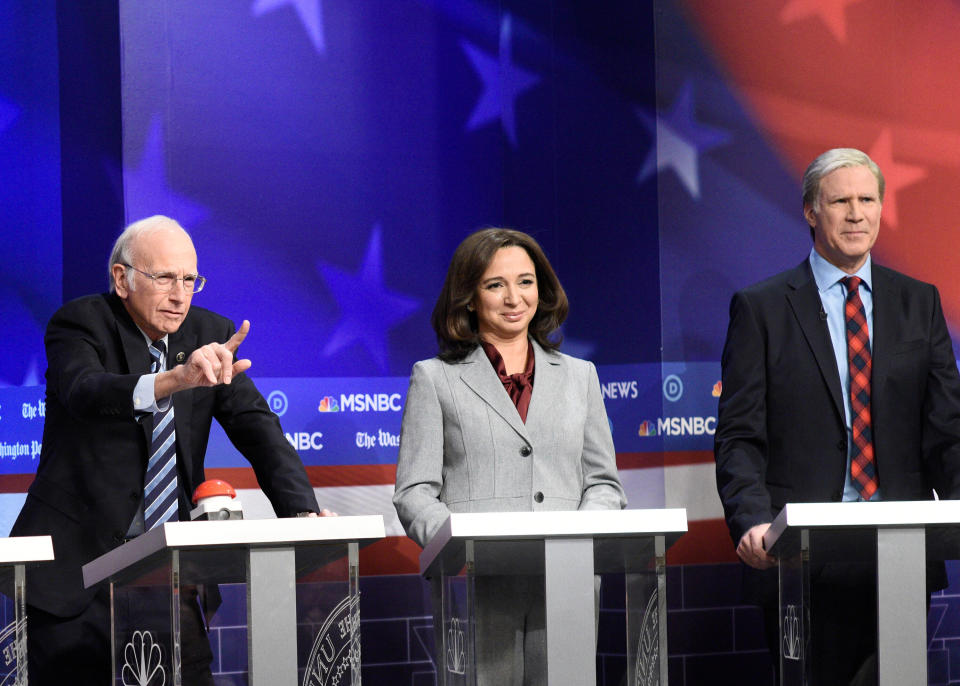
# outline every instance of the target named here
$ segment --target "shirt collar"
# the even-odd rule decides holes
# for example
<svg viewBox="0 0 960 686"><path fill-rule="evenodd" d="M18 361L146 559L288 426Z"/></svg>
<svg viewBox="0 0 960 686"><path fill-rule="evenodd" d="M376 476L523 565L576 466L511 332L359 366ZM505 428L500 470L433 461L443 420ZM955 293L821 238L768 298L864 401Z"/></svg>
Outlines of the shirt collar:
<svg viewBox="0 0 960 686"><path fill-rule="evenodd" d="M818 253L815 248L811 248L809 261L818 289L821 293L836 285L841 280L849 276L856 276L860 278L870 291L872 291L872 264L871 257L868 253L865 263L852 275L845 272L829 262Z"/></svg>
<svg viewBox="0 0 960 686"><path fill-rule="evenodd" d="M148 346L152 345L154 342L138 325L137 327L144 338ZM166 350L169 350L168 335L165 335L158 340L163 342Z"/></svg>

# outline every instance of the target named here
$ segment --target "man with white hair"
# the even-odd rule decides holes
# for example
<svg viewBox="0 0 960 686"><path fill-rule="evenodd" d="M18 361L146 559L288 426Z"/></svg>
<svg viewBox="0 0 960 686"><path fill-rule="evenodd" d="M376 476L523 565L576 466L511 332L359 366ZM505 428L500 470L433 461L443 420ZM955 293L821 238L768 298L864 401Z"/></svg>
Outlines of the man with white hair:
<svg viewBox="0 0 960 686"><path fill-rule="evenodd" d="M768 638L775 661L779 645L776 561L763 547L763 535L786 502L932 500L934 487L942 498L960 497L960 379L937 288L874 263L870 253L879 231L885 180L876 164L860 150L841 148L824 152L810 164L803 179L803 213L812 233L813 248L800 265L735 294L730 305L730 321L722 358L722 388L715 441L717 483L729 530L744 569L745 586L763 607ZM813 661L814 684L876 683L876 567L826 563L813 559L810 657ZM942 565L930 565L930 588L944 587L945 578Z"/></svg>
<svg viewBox="0 0 960 686"><path fill-rule="evenodd" d="M285 438L277 418L245 372L252 362L234 355L250 329L246 320L236 332L230 320L191 304L193 295L204 287L205 279L197 273L197 255L190 237L175 220L156 215L129 225L118 238L109 262L110 293L84 297L63 305L50 320L45 336L47 362L46 413L40 462L12 535L52 535L56 561L35 568L28 579L28 655L30 684L110 683L109 601L106 587L83 588L82 565L163 522L189 518L190 495L204 479L204 458L212 419L216 418L236 447L251 464L278 517L322 513L299 456ZM209 657L200 656L197 671L209 673Z"/></svg>

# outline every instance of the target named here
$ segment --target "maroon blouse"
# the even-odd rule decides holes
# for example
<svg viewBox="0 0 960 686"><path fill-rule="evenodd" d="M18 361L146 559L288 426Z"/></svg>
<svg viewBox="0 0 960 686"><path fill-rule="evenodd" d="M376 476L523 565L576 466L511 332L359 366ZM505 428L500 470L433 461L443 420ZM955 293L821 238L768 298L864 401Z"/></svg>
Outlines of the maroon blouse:
<svg viewBox="0 0 960 686"><path fill-rule="evenodd" d="M534 377L535 358L532 344L528 344L528 353L524 371L518 374L508 375L501 355L493 345L481 340L481 345L511 399L515 405L522 420L525 424L532 393L532 389Z"/></svg>

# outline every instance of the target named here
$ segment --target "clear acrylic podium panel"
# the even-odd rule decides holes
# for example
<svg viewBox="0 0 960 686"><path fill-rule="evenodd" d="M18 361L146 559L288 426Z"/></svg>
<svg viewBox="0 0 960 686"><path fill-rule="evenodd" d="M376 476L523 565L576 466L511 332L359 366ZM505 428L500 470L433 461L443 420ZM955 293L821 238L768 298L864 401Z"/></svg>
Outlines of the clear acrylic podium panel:
<svg viewBox="0 0 960 686"><path fill-rule="evenodd" d="M784 686L812 684L812 667L816 658L811 647L811 569L825 564L864 565L871 570L876 568L876 530L815 530L801 529L798 534L795 544L785 548L778 567L780 616L780 669Z"/></svg>
<svg viewBox="0 0 960 686"><path fill-rule="evenodd" d="M230 631L230 635L245 634L245 645L219 646L246 657L246 666L230 674L231 684L257 686L292 685L360 684L360 655L358 573L358 544L353 542L323 542L284 547L230 547L207 549L169 549L125 571L111 581L114 684L128 686L188 686L200 682L208 670L210 646L205 626L217 627L218 616L240 617L244 624L240 632Z"/></svg>
<svg viewBox="0 0 960 686"><path fill-rule="evenodd" d="M30 536L22 537L0 538L0 686L25 686L27 682L27 650L26 637L27 631L25 581L30 568L35 564L54 560L52 540L50 536Z"/></svg>
<svg viewBox="0 0 960 686"><path fill-rule="evenodd" d="M475 686L477 682L478 658L482 659L484 604L535 595L546 607L545 616L571 600L565 595L547 594L545 586L550 584L550 549L558 544L565 545L558 562L561 566L574 565L586 559L588 577L582 587L592 608L585 622L576 627L564 626L562 632L575 636L591 670L595 669L596 641L596 604L599 580L594 574L619 573L625 574L626 604L627 685L667 685L666 644L665 536L658 535L645 538L608 538L516 540L465 540L460 555L452 555L442 561L442 574L433 580L435 615L442 618L442 625L435 620L435 631L439 632L440 640L436 641L438 684L445 686ZM547 664L532 666L540 674L548 674ZM547 651L544 645L539 652L546 661ZM552 635L547 619L546 641ZM554 676L549 683L561 683Z"/></svg>
<svg viewBox="0 0 960 686"><path fill-rule="evenodd" d="M910 663L899 660L900 667L919 683L926 684L926 560L960 559L957 541L958 531L938 527L926 530L909 528L880 528L821 530L800 529L792 545L784 546L779 565L780 641L780 666L783 686L800 686L814 683L813 669L817 656L811 646L811 579L824 564L844 565L860 571L861 576L878 576L878 595L883 599L877 606L878 615L879 651L878 671L882 665L882 655L891 645L882 638L885 625L892 628L895 643L914 641L918 644ZM878 552L882 555L885 549L889 555L905 558L912 569L897 581L898 572L893 572L893 587L884 592ZM905 682L891 676L889 668L885 676L875 675L880 684L890 683L905 686ZM901 610L910 616L900 615Z"/></svg>
<svg viewBox="0 0 960 686"><path fill-rule="evenodd" d="M8 566L0 566L0 622L2 626L0 633L0 686L19 686L27 684L25 586L25 564L17 564Z"/></svg>
<svg viewBox="0 0 960 686"><path fill-rule="evenodd" d="M810 633L809 532L801 531L802 543L791 555L780 557L778 570L779 584L780 628L780 670L783 685L794 684L798 685L810 683L810 668L812 664L808 658L810 653L809 639Z"/></svg>
<svg viewBox="0 0 960 686"><path fill-rule="evenodd" d="M474 686L477 682L477 640L484 638L478 634L477 617L484 614L483 603L498 601L498 586L517 584L527 592L538 593L545 603L543 587L545 550L550 541L466 541L464 547L464 564L460 569L441 575L439 584L434 582L434 604L444 622L438 629L443 644L437 646L438 683L444 686ZM635 540L614 542L609 539L586 540L593 549L595 573L625 573L626 606L627 684L667 684L667 662L661 659L661 649L665 655L667 642L666 603L666 573L664 536L658 536L642 544ZM596 655L596 644L589 642L597 627L592 625L569 630L579 635L591 654ZM629 561L615 556L627 545L633 549ZM547 674L545 663L537 671ZM436 589L440 585L439 600Z"/></svg>
<svg viewBox="0 0 960 686"><path fill-rule="evenodd" d="M642 686L667 683L667 670L666 649L667 643L665 553L666 548L664 536L646 540L642 555L638 557L631 569L625 570L627 625L627 683Z"/></svg>
<svg viewBox="0 0 960 686"><path fill-rule="evenodd" d="M848 571L877 584L877 610L878 652L876 681L880 686L926 684L926 644L927 561L960 559L960 524L951 524L951 518L960 523L960 503L947 501L916 502L788 504L789 513L781 513L770 530L775 534L764 542L779 559L780 665L783 686L800 686L814 683L816 651L811 648L812 578L823 573L824 565L841 565Z"/></svg>

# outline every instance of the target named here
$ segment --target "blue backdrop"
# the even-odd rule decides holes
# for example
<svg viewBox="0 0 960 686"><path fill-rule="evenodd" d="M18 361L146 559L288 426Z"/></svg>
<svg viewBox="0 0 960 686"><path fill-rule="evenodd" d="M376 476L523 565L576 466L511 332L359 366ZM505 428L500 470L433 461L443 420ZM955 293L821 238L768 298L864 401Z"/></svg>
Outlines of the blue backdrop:
<svg viewBox="0 0 960 686"><path fill-rule="evenodd" d="M951 149L957 86L941 73L923 69L924 51L894 41L899 24L936 33L960 24L954 4L937 4L925 14L893 9L869 15L816 1L745 4L733 13L717 0L608 1L601 13L591 3L458 0L167 0L79 5L48 0L10 0L0 5L0 311L0 491L21 494L32 476L42 423L43 325L62 300L105 288L108 247L126 222L158 212L176 217L193 233L208 286L194 302L253 325L241 352L255 362L251 374L276 406L292 442L310 466L392 465L406 376L413 362L436 352L429 316L452 250L467 233L486 225L506 225L531 232L542 242L571 298L564 350L598 362L622 467L650 467L660 451L697 453L691 460L707 470L727 303L733 290L801 261L809 250L809 235L800 215L798 177L805 162L831 145L856 145L879 159L889 182L877 259L940 284L948 317L960 316L955 251L942 249L952 221L951 194L941 187L957 175L957 164L936 151ZM858 67L876 73L874 35L886 40L887 70L924 77L898 81L915 97L897 99L898 89L858 87L858 99L839 102L844 89L812 78L833 65L849 79ZM218 433L211 444L210 465L226 468L245 464ZM715 504L707 503L698 516L717 517Z"/></svg>
<svg viewBox="0 0 960 686"><path fill-rule="evenodd" d="M278 388L294 409L283 421L308 464L393 463L396 447L357 448L358 433L398 432L399 407L366 417L363 426L317 412L322 399L346 393L377 394L381 385L403 395L410 366L437 350L428 318L454 247L468 232L493 224L528 230L543 244L571 298L565 350L603 364L658 363L661 357L656 185L637 175L654 138L637 113L654 107L651 7L623 2L601 17L576 3L408 2L169 0L151 3L121 3L103 14L118 27L114 37L87 15L48 3L8 3L4 45L11 53L0 80L0 141L5 159L5 211L12 216L3 233L5 335L0 368L0 438L7 452L0 473L30 474L42 424L43 324L61 300L106 287L105 254L123 223L159 212L175 217L193 234L207 286L194 303L253 324L243 348L266 395ZM211 466L242 466L242 461L218 433L211 446ZM98 73L105 100L98 112L84 97L80 77ZM118 107L123 126L111 132L100 114ZM72 23L81 36L56 36L58 11L61 24ZM109 181L93 190L78 168ZM95 209L122 206L122 221ZM61 131L65 158L62 188L58 152ZM111 41L120 59L117 74L108 54ZM633 418L615 425L635 437ZM111 137L122 146L122 162L113 152Z"/></svg>

